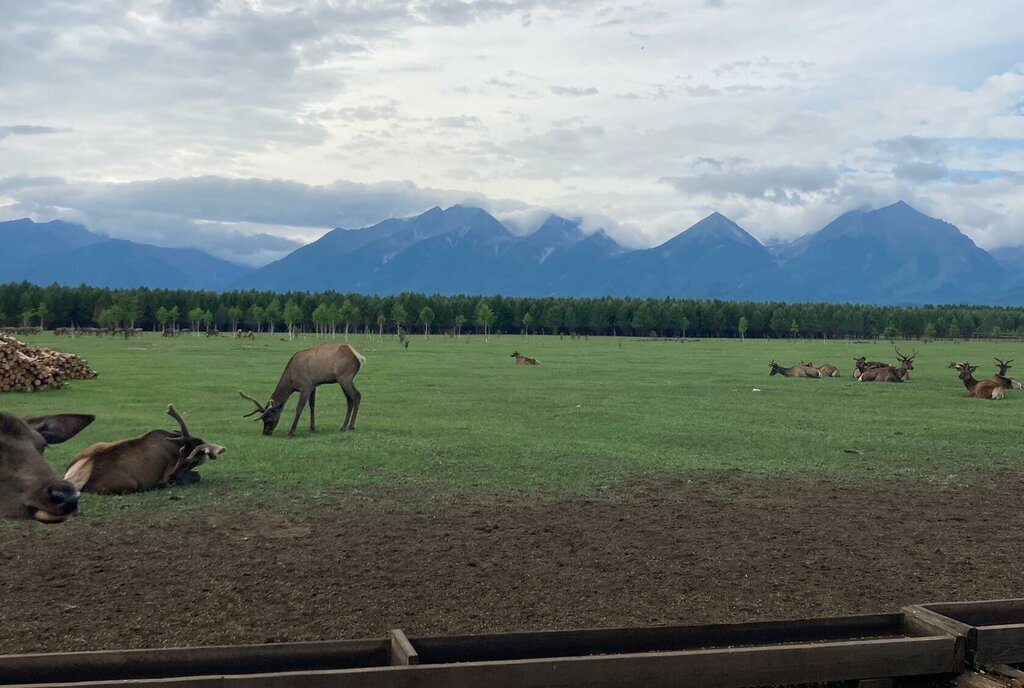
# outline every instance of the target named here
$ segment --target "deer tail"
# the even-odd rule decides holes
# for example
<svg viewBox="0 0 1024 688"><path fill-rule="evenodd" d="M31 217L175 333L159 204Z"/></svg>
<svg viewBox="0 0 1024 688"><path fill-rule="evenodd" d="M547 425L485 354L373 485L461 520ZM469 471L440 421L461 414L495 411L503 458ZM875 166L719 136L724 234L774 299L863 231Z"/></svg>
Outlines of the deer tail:
<svg viewBox="0 0 1024 688"><path fill-rule="evenodd" d="M64 479L73 485L77 490L81 491L88 482L93 471L94 465L91 457L84 457L74 461L69 467L64 477Z"/></svg>
<svg viewBox="0 0 1024 688"><path fill-rule="evenodd" d="M353 347L352 350L359 363L360 367L365 364L366 358L362 355Z"/></svg>

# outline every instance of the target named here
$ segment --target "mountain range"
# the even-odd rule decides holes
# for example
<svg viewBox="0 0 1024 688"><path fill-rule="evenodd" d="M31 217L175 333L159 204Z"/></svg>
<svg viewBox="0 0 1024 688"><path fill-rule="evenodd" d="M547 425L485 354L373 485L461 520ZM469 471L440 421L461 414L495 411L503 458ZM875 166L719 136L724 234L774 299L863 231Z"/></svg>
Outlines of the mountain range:
<svg viewBox="0 0 1024 688"><path fill-rule="evenodd" d="M141 286L196 289L325 290L386 294L408 291L447 294L501 294L513 296L594 296L681 297L762 300L852 302L907 305L930 303L1024 304L1024 280L1016 269L1024 255L1023 248L1000 249L990 255L953 225L929 217L901 202L874 211L848 211L815 233L767 247L724 215L715 212L657 247L628 251L601 230L585 234L579 222L552 215L530 235L516 235L483 209L456 205L357 229L337 228L281 259L257 269L235 265L193 249L169 249L102 237L80 226L56 221L38 225L28 220L0 223L0 235L7 250L0 257L0 280L121 287Z"/></svg>

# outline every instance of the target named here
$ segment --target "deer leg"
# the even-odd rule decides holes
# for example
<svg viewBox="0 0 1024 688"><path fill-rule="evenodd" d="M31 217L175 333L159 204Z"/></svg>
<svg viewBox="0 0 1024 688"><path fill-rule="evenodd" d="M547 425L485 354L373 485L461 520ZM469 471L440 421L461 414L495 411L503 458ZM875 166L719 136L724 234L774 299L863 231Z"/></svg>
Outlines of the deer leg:
<svg viewBox="0 0 1024 688"><path fill-rule="evenodd" d="M305 408L310 395L310 391L301 391L293 423L288 433L290 437L294 436L301 414Z"/></svg>
<svg viewBox="0 0 1024 688"><path fill-rule="evenodd" d="M342 428L343 431L355 429L355 423L361 400L361 394L356 388L352 379L344 379L339 381L345 394L348 406L345 422Z"/></svg>
<svg viewBox="0 0 1024 688"><path fill-rule="evenodd" d="M310 417L310 433L316 432L315 413L316 391L315 386L310 393L309 397Z"/></svg>

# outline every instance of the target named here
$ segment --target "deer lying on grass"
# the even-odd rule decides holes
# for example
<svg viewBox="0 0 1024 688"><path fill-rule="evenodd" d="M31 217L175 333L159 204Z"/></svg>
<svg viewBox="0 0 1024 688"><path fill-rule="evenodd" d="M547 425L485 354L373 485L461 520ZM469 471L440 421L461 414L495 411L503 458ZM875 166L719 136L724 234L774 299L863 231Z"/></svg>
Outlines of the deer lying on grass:
<svg viewBox="0 0 1024 688"><path fill-rule="evenodd" d="M865 357L861 356L854 359L854 365L853 378L859 380L860 376L864 371L875 368L880 368L891 367L887 363L875 361L867 361Z"/></svg>
<svg viewBox="0 0 1024 688"><path fill-rule="evenodd" d="M797 365L786 368L779 365L773 360L770 364L770 375L782 375L785 377L808 378L818 378L822 377L822 373L818 369L806 364Z"/></svg>
<svg viewBox="0 0 1024 688"><path fill-rule="evenodd" d="M168 405L167 413L178 422L180 429L178 433L162 430L153 430L139 437L115 442L93 444L77 455L66 471L65 479L81 491L103 494L115 494L142 491L164 486L191 484L199 481L200 477L196 470L207 458L214 459L225 451L225 447L208 443L190 434L184 421L173 405Z"/></svg>
<svg viewBox="0 0 1024 688"><path fill-rule="evenodd" d="M61 523L78 510L79 490L72 484L59 478L42 456L48 445L61 443L76 435L96 419L91 415L65 414L22 419L7 413L0 413L0 517L26 519L33 519L42 523Z"/></svg>
<svg viewBox="0 0 1024 688"><path fill-rule="evenodd" d="M817 367L817 368L823 377L827 377L836 378L840 377L840 373L838 368L829 364L824 364Z"/></svg>
<svg viewBox="0 0 1024 688"><path fill-rule="evenodd" d="M299 419L308 401L310 408L310 432L316 432L315 415L316 387L321 384L338 383L346 396L347 410L341 431L354 430L357 416L361 402L361 395L354 385L354 378L366 359L349 344L321 344L321 345L295 353L288 362L270 399L266 405L262 405L253 397L239 390L241 397L255 403L256 409L242 417L257 416L256 420L263 420L263 435L272 435L279 422L284 406L294 392L300 395L293 423L288 433L289 437L294 436Z"/></svg>
<svg viewBox="0 0 1024 688"><path fill-rule="evenodd" d="M1004 389L1021 389L1022 385L1020 381L1007 376L1008 369L1012 367L1010 364L1015 359L1010 359L1005 362L997 358L994 359L1000 371L992 379L999 382Z"/></svg>
<svg viewBox="0 0 1024 688"><path fill-rule="evenodd" d="M520 365L539 365L539 361L532 357L526 356L521 354L517 351L514 351L511 355L515 360L515 364Z"/></svg>
<svg viewBox="0 0 1024 688"><path fill-rule="evenodd" d="M883 367L868 368L857 378L862 382L904 382L910 378L909 371L913 370L913 361L919 353L915 350L910 356L905 356L896 347L896 352L901 364L899 368L887 365Z"/></svg>
<svg viewBox="0 0 1024 688"><path fill-rule="evenodd" d="M977 367L965 362L962 367L958 368L960 379L963 381L967 391L966 397L970 397L997 400L1003 399L1005 395L1004 389L999 382L993 379L989 379L978 381L974 379L973 374Z"/></svg>

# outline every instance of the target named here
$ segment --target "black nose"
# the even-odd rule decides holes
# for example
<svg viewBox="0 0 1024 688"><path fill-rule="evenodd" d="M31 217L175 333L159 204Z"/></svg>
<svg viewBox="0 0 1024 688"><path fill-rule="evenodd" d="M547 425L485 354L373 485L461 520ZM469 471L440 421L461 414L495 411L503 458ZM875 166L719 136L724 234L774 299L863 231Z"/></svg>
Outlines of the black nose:
<svg viewBox="0 0 1024 688"><path fill-rule="evenodd" d="M51 502L58 510L63 515L71 514L77 511L79 498L77 490L69 483L62 483L49 487L49 497Z"/></svg>

